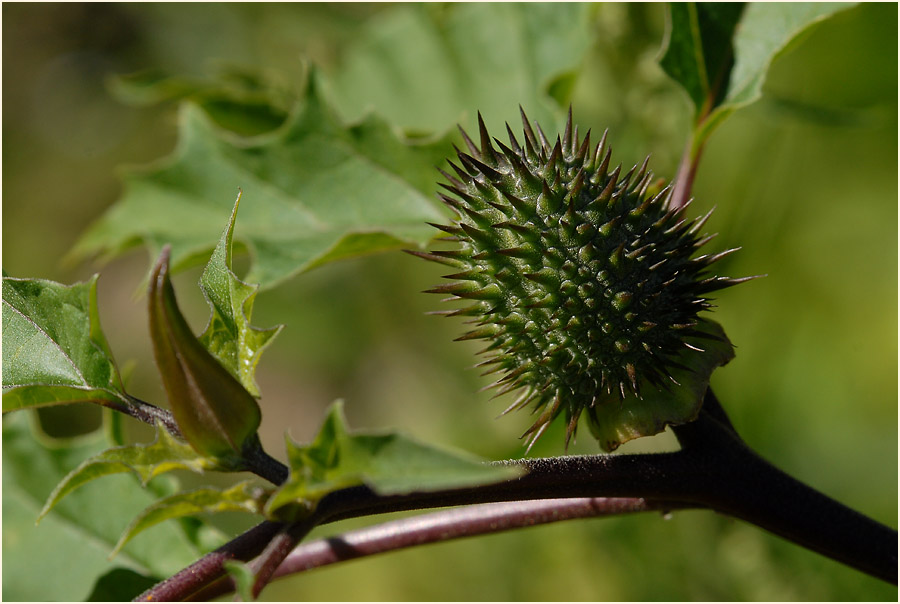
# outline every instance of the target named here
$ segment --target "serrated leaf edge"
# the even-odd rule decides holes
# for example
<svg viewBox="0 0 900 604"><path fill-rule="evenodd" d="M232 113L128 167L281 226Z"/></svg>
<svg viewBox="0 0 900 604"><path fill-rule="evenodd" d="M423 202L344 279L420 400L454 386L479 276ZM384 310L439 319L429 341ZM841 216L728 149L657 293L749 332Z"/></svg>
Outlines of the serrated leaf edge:
<svg viewBox="0 0 900 604"><path fill-rule="evenodd" d="M188 444L178 441L158 424L157 429L157 436L152 443L115 447L105 450L87 459L67 475L54 489L49 496L36 521L36 525L66 496L90 481L113 474L131 472L141 481L142 486L146 487L147 483L155 477L170 471L181 469L188 470L198 473L218 469L219 465L214 459L198 456ZM160 438L165 441L165 445L180 448L185 452L195 456L193 463L180 460L165 461L158 464L148 472L143 472L137 467L124 461L112 459L103 459L106 455L133 450L150 448L161 444ZM105 470L101 473L78 482L79 477L92 466L106 466Z"/></svg>
<svg viewBox="0 0 900 604"><path fill-rule="evenodd" d="M213 251L200 279L200 288L211 310L211 315L203 332L199 337L201 342L218 361L255 397L260 397L259 388L255 381L255 370L263 351L267 348L284 327L283 323L269 328L260 328L252 325L251 320L253 303L259 290L259 284L251 284L237 277L232 268L233 236L238 211L243 191L239 190L228 222L219 241ZM236 299L239 305L237 320L242 321L243 325L236 324L237 334L235 345L237 349L236 367L232 367L228 359L224 358L211 348L211 333L215 316L223 314L217 308L212 295L205 283L207 274L221 249L223 256L223 264L228 277L232 281L228 287L230 310L234 313ZM263 343L250 351L247 341L247 331L263 337ZM248 350L252 353L247 359L242 353ZM239 290L246 287L246 295L241 299L245 292Z"/></svg>
<svg viewBox="0 0 900 604"><path fill-rule="evenodd" d="M243 481L227 488L206 487L180 492L160 499L143 510L126 528L108 558L112 559L135 536L157 524L172 519L204 513L232 511L254 513L259 514L268 495L266 490L254 485L253 481ZM141 523L156 512L170 508L183 501L195 507L187 511L165 513L146 524ZM198 494L208 494L214 498L219 495L218 501L210 505L198 505L186 500ZM227 498L235 494L244 497L243 501L232 501Z"/></svg>

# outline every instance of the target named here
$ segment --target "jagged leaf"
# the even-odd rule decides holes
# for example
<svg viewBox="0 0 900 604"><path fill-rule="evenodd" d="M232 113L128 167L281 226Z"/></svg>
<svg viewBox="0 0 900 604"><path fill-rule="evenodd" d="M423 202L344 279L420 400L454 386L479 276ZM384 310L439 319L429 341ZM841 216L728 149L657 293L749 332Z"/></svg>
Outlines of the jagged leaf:
<svg viewBox="0 0 900 604"><path fill-rule="evenodd" d="M702 352L686 350L685 359L677 359L690 369L672 368L671 373L677 384L668 384L665 389L646 385L641 388L641 395L639 399L632 394L622 402L616 393L606 400L598 400L597 404L588 410L588 422L591 432L597 439L604 450L610 452L629 440L660 433L669 425L678 425L694 420L702 405L711 375L715 369L728 363L734 356L733 347L719 323L709 320L700 320L695 330L707 333L709 337L691 339L690 343L698 348L702 347Z"/></svg>
<svg viewBox="0 0 900 604"><path fill-rule="evenodd" d="M229 511L246 512L259 514L267 497L266 491L249 481L244 481L224 490L210 487L181 492L162 499L147 508L133 520L119 540L110 556L115 556L134 536L147 529L166 520L200 514L225 512Z"/></svg>
<svg viewBox="0 0 900 604"><path fill-rule="evenodd" d="M143 242L156 254L164 244L171 244L173 271L205 260L222 233L218 227L239 187L248 195L234 238L248 247L253 260L246 280L266 287L328 261L426 242L434 233L425 223L442 217L433 201L434 171L450 149L447 139L413 146L402 143L384 122L372 117L353 127L344 127L321 98L313 72L304 99L295 106L285 125L273 133L253 139L240 139L219 132L200 108L185 102L180 113L180 139L174 154L153 168L125 173L125 194L81 239L72 253L77 257L96 253L115 254Z"/></svg>
<svg viewBox="0 0 900 604"><path fill-rule="evenodd" d="M153 443L117 447L105 450L84 461L58 484L48 499L39 516L39 521L62 499L76 489L97 478L119 473L130 472L136 475L144 486L153 478L167 472L180 469L201 473L219 468L215 459L199 456L188 444L178 441L163 428L157 427L157 436Z"/></svg>
<svg viewBox="0 0 900 604"><path fill-rule="evenodd" d="M119 409L129 406L114 359L100 325L97 302L97 274L88 281L69 285L38 279L21 279L4 276L2 280L2 356L3 412L35 407L76 402L92 402Z"/></svg>
<svg viewBox="0 0 900 604"><path fill-rule="evenodd" d="M111 92L122 102L139 106L183 100L189 100L203 108L218 125L245 136L261 134L277 128L285 121L296 98L289 85L278 80L273 73L264 70L227 66L214 80L171 75L157 70L147 70L111 78L110 83Z"/></svg>
<svg viewBox="0 0 900 604"><path fill-rule="evenodd" d="M349 50L334 78L335 102L345 117L356 119L372 109L405 129L422 132L441 132L461 121L468 127L474 127L477 110L483 114L489 126L501 131L504 120L517 124L520 103L541 124L551 124L562 118L560 102L565 105L567 98L552 98L552 92L569 89L577 76L594 34L591 5L584 3L451 3L443 4L402 4L371 19L367 28Z"/></svg>
<svg viewBox="0 0 900 604"><path fill-rule="evenodd" d="M76 439L63 441L37 438L38 431L31 428L32 413L7 414L3 419L2 525L3 553L3 599L13 601L80 601L87 597L98 578L114 568L106 558L128 522L162 493L170 493L172 475L161 476L145 490L132 475L112 476L86 485L66 498L36 527L35 520L53 487L86 458L98 453L108 446L101 431ZM160 526L151 535L140 536L124 547L114 566L128 568L145 576L162 579L178 571L207 550L197 546L197 537L206 542L205 532L214 530L206 524L198 531L199 521L191 520L191 532L186 532L184 521ZM224 534L218 533L216 545L223 543Z"/></svg>
<svg viewBox="0 0 900 604"><path fill-rule="evenodd" d="M173 415L185 439L200 455L215 458L222 467L234 470L244 469L244 456L260 448L257 432L261 419L261 411L255 399L241 384L203 345L194 335L179 309L169 275L169 249L166 245L151 274L149 293L150 332L156 361Z"/></svg>
<svg viewBox="0 0 900 604"><path fill-rule="evenodd" d="M253 304L258 287L241 281L232 271L232 237L241 194L239 194L227 226L200 279L200 286L211 308L210 321L200 339L203 344L236 379L254 396L259 397L259 389L254 379L255 369L262 351L284 326L262 329L250 325Z"/></svg>
<svg viewBox="0 0 900 604"><path fill-rule="evenodd" d="M432 491L500 482L520 475L520 469L490 465L466 454L442 450L395 433L373 434L352 434L348 432L342 410L342 403L339 401L332 406L316 439L311 445L301 446L287 438L287 449L291 472L289 480L274 493L266 506L267 516L278 517L280 511L290 514L311 510L324 495L335 490L363 484L382 494L397 494L418 491Z"/></svg>

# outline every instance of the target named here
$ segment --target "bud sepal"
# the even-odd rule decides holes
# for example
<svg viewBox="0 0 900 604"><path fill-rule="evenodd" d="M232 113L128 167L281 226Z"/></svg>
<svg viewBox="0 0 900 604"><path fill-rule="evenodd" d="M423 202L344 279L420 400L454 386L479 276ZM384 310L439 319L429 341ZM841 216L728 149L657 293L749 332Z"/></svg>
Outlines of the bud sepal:
<svg viewBox="0 0 900 604"><path fill-rule="evenodd" d="M245 466L244 460L260 449L257 432L261 419L260 409L255 399L219 361L215 359L195 336L179 310L169 275L169 247L165 246L151 274L149 292L150 331L156 361L173 415L184 438L200 455L216 458L223 467L238 470Z"/></svg>

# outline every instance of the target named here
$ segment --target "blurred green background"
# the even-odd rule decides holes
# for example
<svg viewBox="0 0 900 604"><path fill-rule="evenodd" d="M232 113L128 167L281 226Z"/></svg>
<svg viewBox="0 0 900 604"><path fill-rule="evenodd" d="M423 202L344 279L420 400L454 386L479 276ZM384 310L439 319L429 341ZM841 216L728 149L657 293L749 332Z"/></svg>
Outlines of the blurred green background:
<svg viewBox="0 0 900 604"><path fill-rule="evenodd" d="M850 506L891 526L897 525L897 5L883 4L851 8L818 27L773 64L762 100L738 112L710 139L696 180L694 213L718 207L707 228L720 234L710 248L744 247L721 269L726 275L769 275L719 294L715 314L737 346L737 359L713 376L713 386L747 443L781 468ZM73 282L100 270L96 264L68 265L60 261L80 235L121 194L116 167L155 160L172 150L177 135L174 103L136 109L113 100L107 77L147 68L209 78L228 65L260 67L290 82L306 59L320 66L344 119L357 119L366 108L365 92L353 87L364 43L418 7L383 4L7 4L3 4L3 266L10 275ZM268 600L897 600L897 589L753 528L709 512L680 512L667 519L654 515L572 522L422 548L331 567L278 582L263 593ZM311 438L331 400L344 397L351 427L398 428L423 439L497 459L522 456L519 434L529 425L524 415L493 419L507 405L477 391L486 382L470 369L476 347L449 341L462 330L460 323L423 314L440 306L437 297L417 293L439 282L442 269L397 252L347 261L314 270L258 297L255 325L288 324L259 364L264 443L278 457L285 427L297 441ZM655 64L666 21L664 5L601 4L589 12L591 42L568 92L581 128L609 129L616 160L629 165L652 153L651 168L666 179L673 175L692 119L687 99ZM104 327L119 363L134 359L129 390L145 400L162 402L145 327L144 301L135 294L149 267L146 252L137 250L102 267L100 306ZM199 332L208 314L196 284L198 269L176 277L180 301ZM42 414L47 431L97 426L96 410L74 407ZM418 116L388 116L414 133L469 121L473 112L428 123L429 107ZM667 434L627 444L622 452L673 448L675 439ZM562 454L560 426L534 447L536 457ZM569 453L597 453L586 432ZM493 106L520 102L497 89ZM366 522L320 528L323 535ZM463 10L457 5L439 5L428 10Z"/></svg>

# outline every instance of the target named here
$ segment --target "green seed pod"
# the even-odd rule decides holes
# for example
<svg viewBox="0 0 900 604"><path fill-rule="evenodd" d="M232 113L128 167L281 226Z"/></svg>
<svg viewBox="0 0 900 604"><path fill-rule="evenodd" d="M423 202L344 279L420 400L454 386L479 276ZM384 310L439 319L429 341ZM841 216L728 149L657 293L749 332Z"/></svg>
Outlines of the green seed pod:
<svg viewBox="0 0 900 604"><path fill-rule="evenodd" d="M260 447L257 432L261 419L261 412L255 399L206 349L194 335L179 309L169 275L169 249L166 245L152 272L149 287L150 331L155 357L174 418L187 442L201 455L216 458L223 464L223 468L236 469L242 467L243 459Z"/></svg>
<svg viewBox="0 0 900 604"><path fill-rule="evenodd" d="M707 294L744 280L707 275L709 265L736 250L698 256L694 254L709 238L698 234L709 215L691 221L684 218L684 207L670 208L670 187L657 192L646 160L622 176L620 167L610 170L611 152L604 137L592 148L589 133L581 140L570 113L563 136L551 143L537 124L533 129L523 111L524 141L520 144L507 125L509 145L490 137L479 114L480 146L461 131L469 153L457 150L459 165L449 162L456 175L441 172L449 183L440 185L451 194L439 196L459 216L451 225L433 225L460 244L459 249L412 254L456 268L450 282L427 291L469 302L467 306L443 314L469 316L476 327L458 339L487 339L487 373L503 373L493 385L502 393L523 389L508 411L532 405L539 418L523 436L531 436L529 447L558 415L564 414L567 424L566 445L575 434L579 416L586 411L592 431L608 451L628 439L661 431L665 426L695 419L712 370L732 358L731 345L715 323L697 318L699 312L710 307ZM669 411L661 401L665 397L690 401Z"/></svg>

